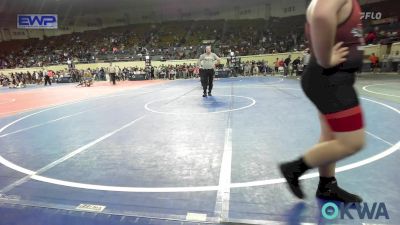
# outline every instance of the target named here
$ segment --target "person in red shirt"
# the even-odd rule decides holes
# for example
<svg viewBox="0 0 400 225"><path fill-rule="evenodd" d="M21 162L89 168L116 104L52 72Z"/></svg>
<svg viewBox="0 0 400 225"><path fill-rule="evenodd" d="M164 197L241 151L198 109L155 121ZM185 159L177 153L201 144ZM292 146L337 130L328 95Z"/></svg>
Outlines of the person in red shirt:
<svg viewBox="0 0 400 225"><path fill-rule="evenodd" d="M197 66L195 66L193 72L196 79L197 77L198 79L199 75L200 71L199 73L200 68Z"/></svg>
<svg viewBox="0 0 400 225"><path fill-rule="evenodd" d="M379 58L374 54L376 53L372 53L369 58L371 65L371 71L375 74L378 67L379 62Z"/></svg>
<svg viewBox="0 0 400 225"><path fill-rule="evenodd" d="M281 59L279 61L279 67L284 67L284 61L285 60Z"/></svg>
<svg viewBox="0 0 400 225"><path fill-rule="evenodd" d="M276 60L274 64L275 66L275 71L273 72L278 73L279 71L279 58L276 58ZM274 76L274 73L273 74Z"/></svg>
<svg viewBox="0 0 400 225"><path fill-rule="evenodd" d="M48 83L51 87L51 79L53 76L53 72L50 70L49 69L45 75L45 85L46 87Z"/></svg>
<svg viewBox="0 0 400 225"><path fill-rule="evenodd" d="M370 31L366 36L365 40L366 42L366 44L374 44L376 40L377 37L375 32L374 31Z"/></svg>

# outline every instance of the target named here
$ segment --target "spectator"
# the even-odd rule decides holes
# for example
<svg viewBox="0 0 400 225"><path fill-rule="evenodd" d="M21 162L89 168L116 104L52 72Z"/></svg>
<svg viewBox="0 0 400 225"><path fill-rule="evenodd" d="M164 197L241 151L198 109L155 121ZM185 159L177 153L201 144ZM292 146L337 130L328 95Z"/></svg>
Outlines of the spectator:
<svg viewBox="0 0 400 225"><path fill-rule="evenodd" d="M176 74L176 70L171 66L169 70L169 79L171 80L175 80Z"/></svg>
<svg viewBox="0 0 400 225"><path fill-rule="evenodd" d="M372 53L369 58L371 65L371 71L375 74L378 67L379 62L379 58L374 54L376 53Z"/></svg>
<svg viewBox="0 0 400 225"><path fill-rule="evenodd" d="M394 72L399 72L399 68L400 56L398 49L395 53L389 56L389 60L391 63L393 73Z"/></svg>
<svg viewBox="0 0 400 225"><path fill-rule="evenodd" d="M195 77L198 78L199 78L199 75L200 71L199 73L200 68L197 66L195 66L193 72Z"/></svg>
<svg viewBox="0 0 400 225"><path fill-rule="evenodd" d="M2 73L0 75L0 84L5 87L8 86L10 81L8 77Z"/></svg>
<svg viewBox="0 0 400 225"><path fill-rule="evenodd" d="M275 69L274 72L277 73L279 72L279 68L280 64L279 58L276 58L276 60L274 64L275 65ZM274 73L273 74L274 76Z"/></svg>
<svg viewBox="0 0 400 225"><path fill-rule="evenodd" d="M43 72L43 73L45 77L44 78L45 84L43 85L47 86L48 83L51 87L51 80L50 78L52 77L52 73L51 75L52 71L50 70L46 71L45 69Z"/></svg>
<svg viewBox="0 0 400 225"><path fill-rule="evenodd" d="M286 77L289 73L290 66L291 60L291 55L287 55L289 56L284 60L284 76Z"/></svg>
<svg viewBox="0 0 400 225"><path fill-rule="evenodd" d="M251 74L251 64L247 61L244 65L244 76L250 76Z"/></svg>
<svg viewBox="0 0 400 225"><path fill-rule="evenodd" d="M375 32L371 30L371 32L370 30L366 36L365 41L367 45L370 44L375 44L376 42L377 36Z"/></svg>
<svg viewBox="0 0 400 225"><path fill-rule="evenodd" d="M299 75L298 71L299 71L298 69L299 65L301 62L300 57L297 57L292 63L293 68L291 72L291 76L293 73L294 71L297 77L298 74Z"/></svg>
<svg viewBox="0 0 400 225"><path fill-rule="evenodd" d="M303 70L304 72L309 63L311 55L310 54L310 50L307 48L303 53L303 60L302 58L303 64Z"/></svg>
<svg viewBox="0 0 400 225"><path fill-rule="evenodd" d="M192 78L194 74L194 68L190 63L188 69L188 74L189 78Z"/></svg>

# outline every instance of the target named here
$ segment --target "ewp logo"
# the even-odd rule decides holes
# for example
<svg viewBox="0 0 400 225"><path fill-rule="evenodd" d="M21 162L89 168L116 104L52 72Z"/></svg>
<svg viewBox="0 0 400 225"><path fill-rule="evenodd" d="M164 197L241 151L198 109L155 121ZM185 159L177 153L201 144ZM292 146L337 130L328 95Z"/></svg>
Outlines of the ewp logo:
<svg viewBox="0 0 400 225"><path fill-rule="evenodd" d="M57 29L58 27L58 16L55 14L21 14L17 16L17 28L22 29Z"/></svg>
<svg viewBox="0 0 400 225"><path fill-rule="evenodd" d="M390 219L386 207L384 203L373 203L371 209L367 203L355 203L347 204L341 203L339 206L332 202L327 202L322 206L321 211L323 218L329 220L338 219L336 218L345 219L354 219L353 215L350 211L350 209L355 209L358 215L359 219L365 219L366 216L368 220L374 219L376 220L381 218Z"/></svg>

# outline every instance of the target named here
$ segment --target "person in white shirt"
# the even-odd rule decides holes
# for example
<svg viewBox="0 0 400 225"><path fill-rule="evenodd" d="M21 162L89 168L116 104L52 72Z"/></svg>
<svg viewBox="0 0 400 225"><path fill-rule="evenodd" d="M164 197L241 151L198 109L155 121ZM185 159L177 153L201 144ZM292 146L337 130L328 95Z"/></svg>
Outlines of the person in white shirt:
<svg viewBox="0 0 400 225"><path fill-rule="evenodd" d="M112 65L114 64L110 63L109 72L110 78L114 86L116 83L116 68Z"/></svg>
<svg viewBox="0 0 400 225"><path fill-rule="evenodd" d="M203 97L207 97L207 86L208 88L208 96L212 96L211 92L213 87L213 82L215 71L215 66L219 64L220 64L220 59L216 54L211 52L211 46L207 46L206 49L206 53L202 54L199 59L198 62L198 66L200 67L200 71L201 81L203 89Z"/></svg>
<svg viewBox="0 0 400 225"><path fill-rule="evenodd" d="M309 63L311 55L310 54L310 50L307 48L303 53L303 61L302 59L303 63L303 71L304 71Z"/></svg>
<svg viewBox="0 0 400 225"><path fill-rule="evenodd" d="M41 81L40 82L40 77L38 72L36 70L34 73L35 80L37 85L38 84L39 85Z"/></svg>

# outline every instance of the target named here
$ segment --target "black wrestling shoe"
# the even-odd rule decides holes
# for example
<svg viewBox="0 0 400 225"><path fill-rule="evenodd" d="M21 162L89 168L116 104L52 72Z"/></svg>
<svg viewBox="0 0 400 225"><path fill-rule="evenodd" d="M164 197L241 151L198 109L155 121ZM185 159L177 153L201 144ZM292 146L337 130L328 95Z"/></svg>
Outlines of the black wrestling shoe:
<svg viewBox="0 0 400 225"><path fill-rule="evenodd" d="M202 97L207 97L206 92L205 94L204 92Z"/></svg>
<svg viewBox="0 0 400 225"><path fill-rule="evenodd" d="M302 174L302 173L299 167L293 162L288 162L290 163L285 163L280 165L280 169L281 173L284 177L285 178L292 193L297 197L301 199L305 198L304 197L304 194L299 183L299 178Z"/></svg>
<svg viewBox="0 0 400 225"><path fill-rule="evenodd" d="M212 96L211 92L208 92L208 96Z"/></svg>
<svg viewBox="0 0 400 225"><path fill-rule="evenodd" d="M320 199L326 200L337 201L345 203L359 203L363 201L363 199L359 196L348 192L339 187L335 178L333 177L331 178L325 178L324 177L325 181L321 180L318 186L318 188L316 192L316 197ZM329 179L331 180L326 180Z"/></svg>

